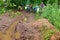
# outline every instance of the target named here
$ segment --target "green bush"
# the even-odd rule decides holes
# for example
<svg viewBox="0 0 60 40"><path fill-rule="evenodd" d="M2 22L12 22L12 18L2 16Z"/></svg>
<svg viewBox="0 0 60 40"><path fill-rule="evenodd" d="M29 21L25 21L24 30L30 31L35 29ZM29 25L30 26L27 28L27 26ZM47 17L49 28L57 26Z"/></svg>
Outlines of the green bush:
<svg viewBox="0 0 60 40"><path fill-rule="evenodd" d="M4 12L5 14L6 8L5 10L6 4L5 0L0 0L0 16L2 13L2 16Z"/></svg>
<svg viewBox="0 0 60 40"><path fill-rule="evenodd" d="M60 9L58 9L57 5L53 4L53 5L48 4L48 5L44 7L42 15L42 17L49 19L49 21L59 29L60 29Z"/></svg>
<svg viewBox="0 0 60 40"><path fill-rule="evenodd" d="M0 10L0 15L5 13L6 10L4 10L6 9L1 7Z"/></svg>

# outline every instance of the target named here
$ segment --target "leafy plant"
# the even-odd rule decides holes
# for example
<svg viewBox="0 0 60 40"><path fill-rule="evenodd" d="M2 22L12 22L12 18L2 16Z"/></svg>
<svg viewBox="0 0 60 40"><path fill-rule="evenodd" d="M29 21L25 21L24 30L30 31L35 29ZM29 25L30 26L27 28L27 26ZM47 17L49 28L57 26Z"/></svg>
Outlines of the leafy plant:
<svg viewBox="0 0 60 40"><path fill-rule="evenodd" d="M5 11L6 11L5 8L0 8L0 15L4 15Z"/></svg>
<svg viewBox="0 0 60 40"><path fill-rule="evenodd" d="M6 4L5 0L0 0L0 15L4 15L4 14L6 10Z"/></svg>
<svg viewBox="0 0 60 40"><path fill-rule="evenodd" d="M59 20L60 16L60 9L58 9L57 5L53 4L53 5L48 4L48 5L44 7L42 15L42 17L49 19L49 20L52 24L56 26L56 28L60 29L60 24L59 26L60 22L60 18Z"/></svg>

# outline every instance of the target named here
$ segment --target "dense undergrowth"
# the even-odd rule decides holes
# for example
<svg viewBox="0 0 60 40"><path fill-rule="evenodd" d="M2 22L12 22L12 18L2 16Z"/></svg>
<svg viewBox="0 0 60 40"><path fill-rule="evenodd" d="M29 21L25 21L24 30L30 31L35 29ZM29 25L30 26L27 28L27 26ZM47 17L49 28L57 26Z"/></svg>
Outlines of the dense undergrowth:
<svg viewBox="0 0 60 40"><path fill-rule="evenodd" d="M54 25L55 25L56 28L60 29L60 24L59 26L60 22L60 18L59 20L60 16L60 9L58 9L57 5L52 4L54 5L47 4L47 6L45 6L43 10L42 17L46 18Z"/></svg>

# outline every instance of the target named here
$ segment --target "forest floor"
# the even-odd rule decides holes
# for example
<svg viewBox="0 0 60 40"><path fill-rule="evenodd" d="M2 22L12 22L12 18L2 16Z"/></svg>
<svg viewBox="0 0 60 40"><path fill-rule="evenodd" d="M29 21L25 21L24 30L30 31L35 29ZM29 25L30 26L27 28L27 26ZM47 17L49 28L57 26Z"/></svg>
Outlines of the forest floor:
<svg viewBox="0 0 60 40"><path fill-rule="evenodd" d="M47 30L48 29L54 30L56 28L47 19L44 19L44 18L38 20L35 20L34 13L30 13L25 11L21 11L21 15L16 16L16 17L12 18L9 17L10 14L13 12L10 13L10 14L7 13L2 16L0 16L0 34L1 35L0 38L1 40L44 40L42 36L43 34L42 33L41 30ZM45 26L47 26L47 29L45 29ZM43 29L42 26L44 27ZM5 37L3 35L5 35ZM11 37L11 35L13 36ZM8 39L7 37L9 37ZM15 35L15 34L17 34ZM10 33L10 34L9 33ZM9 36L8 36L9 35ZM3 38L4 37L4 38ZM6 39L7 38L7 39Z"/></svg>

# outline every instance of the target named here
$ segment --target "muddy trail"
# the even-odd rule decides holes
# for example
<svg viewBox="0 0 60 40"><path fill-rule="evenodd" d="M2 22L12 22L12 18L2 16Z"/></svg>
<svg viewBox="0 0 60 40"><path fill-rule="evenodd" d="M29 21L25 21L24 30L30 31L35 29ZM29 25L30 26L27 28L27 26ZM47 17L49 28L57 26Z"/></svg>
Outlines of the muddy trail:
<svg viewBox="0 0 60 40"><path fill-rule="evenodd" d="M46 32L45 33L42 33L42 31L50 29L49 30L55 30L55 27L47 19L44 19L44 18L38 20L35 20L35 18L34 18L34 13L30 13L25 11L21 11L21 14L13 18L11 18L9 17L8 13L4 14L3 16L0 16L0 40L45 40L45 39L43 39L45 36L43 36ZM10 15L11 13L9 13ZM43 36L43 37L42 36Z"/></svg>
<svg viewBox="0 0 60 40"><path fill-rule="evenodd" d="M28 13L23 11L22 13L21 11L22 14L12 19L10 18L6 15L0 17L1 21L0 19L0 25L1 23L0 28L0 36L1 34L0 39L3 40L40 40L41 36L37 29L33 29L35 28L31 26L30 22L33 22L34 21L34 17L33 13ZM4 35L4 36L3 37L3 35Z"/></svg>

